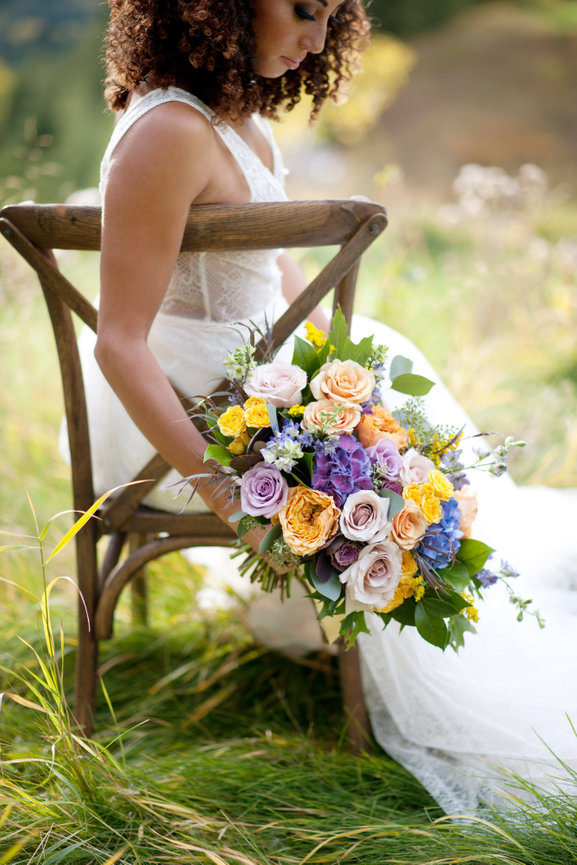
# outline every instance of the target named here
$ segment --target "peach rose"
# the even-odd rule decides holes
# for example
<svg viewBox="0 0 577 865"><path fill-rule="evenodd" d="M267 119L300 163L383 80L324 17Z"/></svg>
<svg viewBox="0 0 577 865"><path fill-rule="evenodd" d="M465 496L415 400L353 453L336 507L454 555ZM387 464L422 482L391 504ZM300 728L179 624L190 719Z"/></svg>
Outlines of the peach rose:
<svg viewBox="0 0 577 865"><path fill-rule="evenodd" d="M404 550L410 550L417 546L425 535L428 524L427 519L420 506L415 501L408 499L401 511L400 511L393 517L390 537L398 546Z"/></svg>
<svg viewBox="0 0 577 865"><path fill-rule="evenodd" d="M310 432L321 431L328 435L339 435L352 433L361 418L361 411L358 405L339 405L328 399L321 399L306 406L301 424L302 428Z"/></svg>
<svg viewBox="0 0 577 865"><path fill-rule="evenodd" d="M375 378L373 373L354 361L350 360L345 361L336 360L323 364L309 384L314 397L318 400L325 398L342 405L361 404L367 401L371 396L375 386Z"/></svg>
<svg viewBox="0 0 577 865"><path fill-rule="evenodd" d="M466 485L460 490L455 490L453 497L457 500L461 514L461 519L459 527L463 533L463 538L471 538L472 526L476 517L478 508L477 497L476 493L472 491L470 486Z"/></svg>
<svg viewBox="0 0 577 865"><path fill-rule="evenodd" d="M400 451L406 449L409 443L409 438L408 434L391 414L382 406L382 405L376 404L370 413L363 414L356 430L356 434L365 448L374 446L379 439L386 436L394 441Z"/></svg>
<svg viewBox="0 0 577 865"><path fill-rule="evenodd" d="M282 527L284 539L292 551L297 555L305 556L313 554L326 544L337 532L340 512L333 499L324 493L302 486L296 486L289 489L287 504L278 514L278 518Z"/></svg>

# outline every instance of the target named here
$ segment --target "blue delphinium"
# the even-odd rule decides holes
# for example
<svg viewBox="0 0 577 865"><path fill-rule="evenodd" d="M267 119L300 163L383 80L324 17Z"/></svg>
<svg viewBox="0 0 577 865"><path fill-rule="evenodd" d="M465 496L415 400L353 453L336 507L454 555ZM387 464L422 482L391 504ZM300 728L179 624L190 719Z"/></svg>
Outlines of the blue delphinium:
<svg viewBox="0 0 577 865"><path fill-rule="evenodd" d="M334 500L338 507L342 507L349 495L361 489L372 489L371 475L371 463L361 443L351 435L341 435L328 452L326 448L316 450L313 465L313 471L312 484L314 488L331 496Z"/></svg>
<svg viewBox="0 0 577 865"><path fill-rule="evenodd" d="M447 478L452 484L454 488L459 490L469 483L468 479L463 470L464 466L461 460L462 450L456 448L444 452L441 457L441 463L443 467L448 470Z"/></svg>
<svg viewBox="0 0 577 865"><path fill-rule="evenodd" d="M442 512L442 517L440 521L429 526L423 539L415 550L417 561L422 560L427 569L440 570L452 564L459 549L463 533L459 528L461 513L457 501L452 498L446 502L441 502Z"/></svg>

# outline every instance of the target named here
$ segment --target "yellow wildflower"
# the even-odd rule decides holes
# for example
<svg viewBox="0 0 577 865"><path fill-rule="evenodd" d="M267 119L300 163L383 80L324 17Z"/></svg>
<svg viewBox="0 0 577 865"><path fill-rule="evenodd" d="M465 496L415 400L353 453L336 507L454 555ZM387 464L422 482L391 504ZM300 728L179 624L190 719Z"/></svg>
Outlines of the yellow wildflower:
<svg viewBox="0 0 577 865"><path fill-rule="evenodd" d="M327 335L308 320L305 324L306 338L317 349L323 348L327 340Z"/></svg>
<svg viewBox="0 0 577 865"><path fill-rule="evenodd" d="M472 602L474 598L469 594L463 591L462 595L463 599L470 604L463 610L468 620L475 622L475 623L479 621L479 612Z"/></svg>
<svg viewBox="0 0 577 865"><path fill-rule="evenodd" d="M244 403L244 415L247 426L260 429L261 428L270 427L270 419L265 400L259 397L250 396Z"/></svg>
<svg viewBox="0 0 577 865"><path fill-rule="evenodd" d="M243 408L237 404L229 407L218 419L217 424L219 429L223 435L233 438L236 438L246 431L246 426Z"/></svg>
<svg viewBox="0 0 577 865"><path fill-rule="evenodd" d="M297 405L292 406L288 411L288 414L293 417L303 416L305 409L305 405Z"/></svg>

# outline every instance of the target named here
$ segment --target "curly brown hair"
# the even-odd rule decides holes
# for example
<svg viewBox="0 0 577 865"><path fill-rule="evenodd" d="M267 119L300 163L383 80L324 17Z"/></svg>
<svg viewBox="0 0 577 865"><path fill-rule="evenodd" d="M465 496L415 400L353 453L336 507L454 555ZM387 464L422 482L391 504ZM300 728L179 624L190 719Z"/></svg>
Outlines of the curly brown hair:
<svg viewBox="0 0 577 865"><path fill-rule="evenodd" d="M255 40L254 23L255 13L249 0L109 0L111 14L105 42L107 71L105 96L113 110L124 109L129 93L144 82L153 87L176 86L195 94L225 120L256 112L268 117L276 117L280 108L291 110L305 93L312 97L312 119L316 117L324 101L330 97L335 98L342 83L350 79L358 67L358 58L368 41L369 24L361 0L344 0L338 11L338 17L329 21L325 46L321 54L309 54L298 68L274 79L255 76L252 66Z"/></svg>

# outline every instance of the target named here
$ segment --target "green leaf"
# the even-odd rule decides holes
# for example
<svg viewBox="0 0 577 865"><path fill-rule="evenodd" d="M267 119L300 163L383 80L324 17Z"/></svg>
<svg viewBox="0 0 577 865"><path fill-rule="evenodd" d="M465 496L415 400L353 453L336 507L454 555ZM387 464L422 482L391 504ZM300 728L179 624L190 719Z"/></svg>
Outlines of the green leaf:
<svg viewBox="0 0 577 865"><path fill-rule="evenodd" d="M269 551L276 540L282 536L282 526L278 524L271 527L260 543L259 548L259 554L263 555Z"/></svg>
<svg viewBox="0 0 577 865"><path fill-rule="evenodd" d="M448 636L448 631L447 626L443 619L434 615L420 602L416 605L415 616L415 624L418 632L423 639L432 644L444 650L447 644Z"/></svg>
<svg viewBox="0 0 577 865"><path fill-rule="evenodd" d="M327 344L335 346L336 357L341 359L341 353L345 346L348 339L347 326L344 315L339 307L334 313L331 324L331 329L327 337Z"/></svg>
<svg viewBox="0 0 577 865"><path fill-rule="evenodd" d="M392 389L405 394L413 396L423 396L427 394L434 385L434 382L422 376L409 373L404 373L393 378L391 384Z"/></svg>
<svg viewBox="0 0 577 865"><path fill-rule="evenodd" d="M347 649L351 648L354 644L359 633L370 633L366 623L364 611L355 611L348 614L342 621L340 629L340 633L344 640Z"/></svg>
<svg viewBox="0 0 577 865"><path fill-rule="evenodd" d="M202 462L206 462L210 459L215 459L222 465L229 465L230 462L233 456L227 448L219 444L211 444L206 448Z"/></svg>
<svg viewBox="0 0 577 865"><path fill-rule="evenodd" d="M313 345L298 336L294 336L294 350L292 360L292 364L298 366L306 372L309 380L319 368L320 364L319 356Z"/></svg>
<svg viewBox="0 0 577 865"><path fill-rule="evenodd" d="M407 626L415 626L415 619L416 603L413 598L410 598L405 600L402 604L391 612L392 618L404 627Z"/></svg>
<svg viewBox="0 0 577 865"><path fill-rule="evenodd" d="M357 345L349 339L345 341L342 352L339 356L341 360L352 360L364 366L372 351L373 345L373 340L371 336L363 338Z"/></svg>
<svg viewBox="0 0 577 865"><path fill-rule="evenodd" d="M449 639L448 644L456 651L465 644L464 635L467 632L476 633L476 630L473 624L462 614L458 614L449 620L448 624L449 630Z"/></svg>
<svg viewBox="0 0 577 865"><path fill-rule="evenodd" d="M391 490L383 489L378 492L379 497L389 499L389 508L387 516L390 521L397 513L401 511L405 504L403 497Z"/></svg>
<svg viewBox="0 0 577 865"><path fill-rule="evenodd" d="M237 527L237 536L240 540L250 529L253 523L253 518L248 515L243 515Z"/></svg>
<svg viewBox="0 0 577 865"><path fill-rule="evenodd" d="M479 571L483 568L488 558L495 550L483 542L472 539L464 539L461 543L457 556L457 560L463 563L467 568L470 576L474 576Z"/></svg>
<svg viewBox="0 0 577 865"><path fill-rule="evenodd" d="M460 611L467 603L458 595L459 602L456 607L448 596L446 600L436 597L426 597L421 600L420 606L428 612L431 616L441 618L447 618L454 615Z"/></svg>
<svg viewBox="0 0 577 865"><path fill-rule="evenodd" d="M404 374L411 373L413 365L413 361L401 355L396 355L391 362L389 372L389 377L393 380L397 377Z"/></svg>
<svg viewBox="0 0 577 865"><path fill-rule="evenodd" d="M329 580L320 580L317 575L314 560L307 564L307 577L318 593L331 601L335 602L339 600L342 589L337 570L333 572Z"/></svg>
<svg viewBox="0 0 577 865"><path fill-rule="evenodd" d="M457 560L452 566L439 572L438 577L444 582L448 583L456 589L462 591L468 588L469 586L471 576L466 566Z"/></svg>

